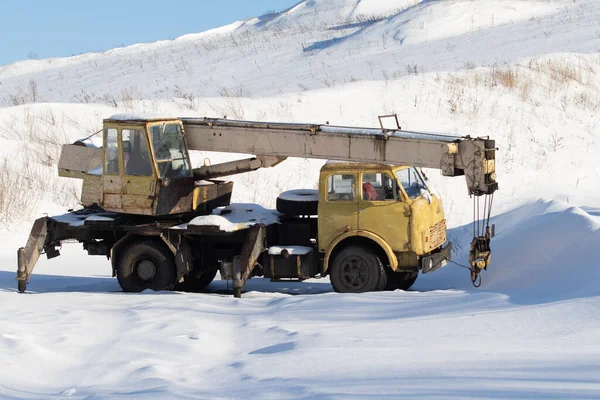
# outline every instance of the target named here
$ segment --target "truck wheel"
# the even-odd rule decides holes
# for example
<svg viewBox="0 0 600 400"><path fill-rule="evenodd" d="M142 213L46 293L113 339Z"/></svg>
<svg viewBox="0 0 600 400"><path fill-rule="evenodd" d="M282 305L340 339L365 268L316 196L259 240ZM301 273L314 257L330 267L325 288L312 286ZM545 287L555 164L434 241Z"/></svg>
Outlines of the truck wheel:
<svg viewBox="0 0 600 400"><path fill-rule="evenodd" d="M385 289L391 291L398 289L403 290L408 290L415 282L418 276L418 272L395 272L390 268L386 268L387 282Z"/></svg>
<svg viewBox="0 0 600 400"><path fill-rule="evenodd" d="M331 269L330 278L333 287L336 292L347 293L358 293L382 290L386 284L386 277L383 265L379 257L364 247L350 246L340 251L333 261Z"/></svg>
<svg viewBox="0 0 600 400"><path fill-rule="evenodd" d="M318 190L310 189L298 189L284 192L279 195L276 201L276 207L279 212L290 215L317 215L318 211Z"/></svg>
<svg viewBox="0 0 600 400"><path fill-rule="evenodd" d="M146 289L159 290L171 289L176 282L176 272L172 254L163 245L152 240L145 240L132 243L124 249L119 257L117 268L117 279L124 292L140 292Z"/></svg>
<svg viewBox="0 0 600 400"><path fill-rule="evenodd" d="M184 277L184 281L182 283L178 283L175 287L175 290L180 291L196 292L202 290L212 282L216 276L217 270L216 268L212 268L198 274L194 269L188 274Z"/></svg>

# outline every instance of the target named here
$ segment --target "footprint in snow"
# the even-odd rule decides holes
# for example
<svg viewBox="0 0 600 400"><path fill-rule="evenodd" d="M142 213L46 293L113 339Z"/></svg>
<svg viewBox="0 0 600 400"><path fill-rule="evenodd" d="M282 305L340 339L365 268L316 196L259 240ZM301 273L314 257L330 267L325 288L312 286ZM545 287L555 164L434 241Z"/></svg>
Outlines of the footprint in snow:
<svg viewBox="0 0 600 400"><path fill-rule="evenodd" d="M265 347L253 351L248 354L252 355L257 354L273 354L290 351L295 349L297 342L285 342L281 343Z"/></svg>
<svg viewBox="0 0 600 400"><path fill-rule="evenodd" d="M76 388L72 388L65 390L60 393L63 396L71 397L72 396L77 392Z"/></svg>

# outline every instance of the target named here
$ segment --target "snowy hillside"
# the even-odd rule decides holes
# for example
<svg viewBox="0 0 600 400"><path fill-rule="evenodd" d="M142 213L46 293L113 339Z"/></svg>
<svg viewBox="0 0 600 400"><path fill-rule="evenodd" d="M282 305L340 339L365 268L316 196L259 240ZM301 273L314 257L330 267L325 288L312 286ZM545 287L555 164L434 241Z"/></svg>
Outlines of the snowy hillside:
<svg viewBox="0 0 600 400"><path fill-rule="evenodd" d="M24 61L0 67L0 382L0 398L325 398L600 398L600 265L595 250L600 240L600 174L596 158L600 151L598 111L600 106L600 4L594 0L305 0L286 10L168 41L138 45L68 58ZM212 294L150 293L122 294L105 258L87 256L78 245L65 244L60 259L40 261L25 296L16 294L16 249L24 244L33 219L45 213L56 214L77 206L80 182L57 177L56 166L61 144L97 133L104 118L124 111L261 120L376 126L378 115L398 112L402 128L493 137L499 146L497 165L500 190L495 194L493 220L497 227L491 265L479 290L471 287L467 271L454 265L418 279L412 290L351 295L333 294L328 279L274 284L262 279L252 279L242 300L225 295L227 282L214 281ZM235 177L234 200L272 206L279 191L315 186L321 161L294 159L274 168ZM443 178L434 169L427 174L443 198L457 262L467 263L473 207L462 178ZM236 155L195 153L195 167L208 157L213 161L240 158Z"/></svg>

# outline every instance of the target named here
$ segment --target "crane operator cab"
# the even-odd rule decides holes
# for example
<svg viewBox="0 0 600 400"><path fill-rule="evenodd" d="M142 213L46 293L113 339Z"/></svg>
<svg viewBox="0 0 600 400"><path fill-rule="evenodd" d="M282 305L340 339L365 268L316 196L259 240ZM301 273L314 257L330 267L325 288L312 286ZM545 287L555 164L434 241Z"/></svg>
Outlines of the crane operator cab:
<svg viewBox="0 0 600 400"><path fill-rule="evenodd" d="M209 211L215 207L229 204L233 186L231 182L211 180L196 182L192 170L182 122L178 119L138 117L129 115L115 115L103 121L103 145L101 149L93 149L88 156L84 156L84 149L76 145L66 145L63 149L59 166L59 175L83 178L82 203L86 206L96 204L107 211L141 215L165 215ZM92 161L102 167L89 168ZM74 151L78 151L79 157L72 157ZM74 176L78 170L80 175Z"/></svg>

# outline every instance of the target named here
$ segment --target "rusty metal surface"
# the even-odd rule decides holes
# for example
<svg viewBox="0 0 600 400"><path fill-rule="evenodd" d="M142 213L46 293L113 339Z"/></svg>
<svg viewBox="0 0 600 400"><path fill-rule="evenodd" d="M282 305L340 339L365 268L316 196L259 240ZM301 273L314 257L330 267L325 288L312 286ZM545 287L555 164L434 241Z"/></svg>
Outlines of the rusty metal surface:
<svg viewBox="0 0 600 400"><path fill-rule="evenodd" d="M94 204L102 204L102 176L85 175L83 179L81 197L81 202L83 206L90 206Z"/></svg>
<svg viewBox="0 0 600 400"><path fill-rule="evenodd" d="M232 191L233 191L233 182L227 182L214 180L209 183L203 184L196 184L193 195L192 210L198 212L209 212L217 207L226 206L230 204Z"/></svg>
<svg viewBox="0 0 600 400"><path fill-rule="evenodd" d="M446 221L442 220L430 228L430 236L429 238L430 248L434 249L442 245L446 240Z"/></svg>
<svg viewBox="0 0 600 400"><path fill-rule="evenodd" d="M241 256L239 262L241 277L238 279L234 279L233 285L234 293L238 298L237 294L241 294L241 290L251 275L260 255L265 249L264 245L266 233L265 226L261 224L262 225L255 225L248 229L246 239L242 248Z"/></svg>
<svg viewBox="0 0 600 400"><path fill-rule="evenodd" d="M47 236L47 223L48 217L42 217L35 221L31 230L26 246L19 249L18 252L18 257L17 280L27 282L39 258L43 251Z"/></svg>
<svg viewBox="0 0 600 400"><path fill-rule="evenodd" d="M59 176L77 178L83 178L89 170L98 167L102 165L102 149L70 144L62 145L61 153L58 165Z"/></svg>
<svg viewBox="0 0 600 400"><path fill-rule="evenodd" d="M168 185L161 185L158 190L158 194L156 210L156 215L177 214L192 211L194 188L194 182L192 178L181 178L177 179L171 180Z"/></svg>

